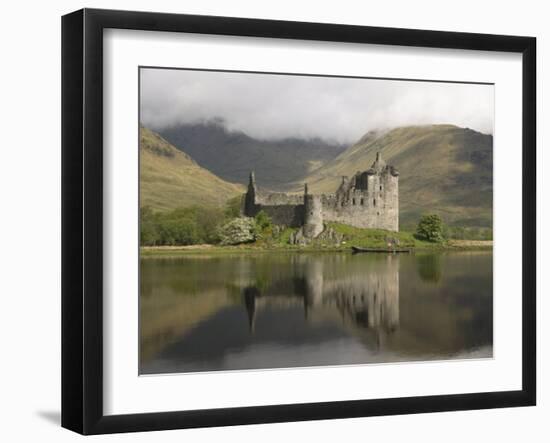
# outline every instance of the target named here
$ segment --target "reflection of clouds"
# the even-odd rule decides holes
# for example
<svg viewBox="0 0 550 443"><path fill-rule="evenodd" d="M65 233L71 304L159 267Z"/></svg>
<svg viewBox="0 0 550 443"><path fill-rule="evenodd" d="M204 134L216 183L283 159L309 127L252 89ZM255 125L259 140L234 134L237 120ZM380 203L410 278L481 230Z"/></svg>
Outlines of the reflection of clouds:
<svg viewBox="0 0 550 443"><path fill-rule="evenodd" d="M299 305L303 306L305 316L309 318L319 314L336 313L343 323L360 328L388 332L392 332L399 327L399 256L388 256L381 260L376 261L361 269L352 269L339 275L325 275L325 261L318 257L302 255L292 260L293 271L285 277L276 278L262 288L250 283L242 289L243 300L248 314L250 330L254 330L258 312L264 309L289 307Z"/></svg>

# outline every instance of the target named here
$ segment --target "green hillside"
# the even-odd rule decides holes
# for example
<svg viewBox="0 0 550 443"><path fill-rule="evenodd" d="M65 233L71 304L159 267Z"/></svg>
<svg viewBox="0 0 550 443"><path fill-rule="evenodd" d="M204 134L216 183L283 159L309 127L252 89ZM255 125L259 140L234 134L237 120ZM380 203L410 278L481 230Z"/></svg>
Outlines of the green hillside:
<svg viewBox="0 0 550 443"><path fill-rule="evenodd" d="M425 126L403 127L384 132L369 132L355 144L305 179L314 193L333 193L339 184L343 175L352 176L356 171L369 169L377 152L381 152L384 159L396 167L400 173L400 224L403 228L412 226L423 212L438 212L448 224L468 226L492 226L492 183L493 137L467 128L461 128L451 125L431 125ZM302 181L295 183L294 190L299 191L303 185Z"/></svg>
<svg viewBox="0 0 550 443"><path fill-rule="evenodd" d="M222 207L227 200L245 191L243 186L225 181L200 166L188 155L174 147L157 134L146 128L140 127L140 207L148 206L156 210L165 210L196 205L218 207Z"/></svg>

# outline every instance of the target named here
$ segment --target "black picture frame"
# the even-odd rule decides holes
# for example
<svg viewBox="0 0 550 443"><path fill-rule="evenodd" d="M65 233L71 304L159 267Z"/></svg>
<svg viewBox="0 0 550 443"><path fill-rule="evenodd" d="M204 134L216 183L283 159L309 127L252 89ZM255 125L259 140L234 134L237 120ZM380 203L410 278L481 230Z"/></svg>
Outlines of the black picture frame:
<svg viewBox="0 0 550 443"><path fill-rule="evenodd" d="M416 30L207 16L83 9L64 16L62 20L62 426L83 434L94 434L339 418L524 406L536 405L536 38L526 37ZM103 147L103 31L109 28L308 40L508 52L522 54L523 77L522 118L523 253L522 264L522 390L477 393L265 406L120 415L103 415L103 226Z"/></svg>

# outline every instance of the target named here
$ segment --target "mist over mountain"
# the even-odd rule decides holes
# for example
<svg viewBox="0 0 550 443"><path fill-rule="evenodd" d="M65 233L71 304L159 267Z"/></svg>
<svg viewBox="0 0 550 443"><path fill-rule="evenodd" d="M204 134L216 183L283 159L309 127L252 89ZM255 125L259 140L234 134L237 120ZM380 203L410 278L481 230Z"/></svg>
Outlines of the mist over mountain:
<svg viewBox="0 0 550 443"><path fill-rule="evenodd" d="M144 125L155 130L185 123L193 125L216 117L223 120L225 127L234 132L243 132L257 140L279 140L289 138L335 140L339 143L352 144L368 131L384 127L388 128L437 123L445 123L472 128L483 133L492 133L494 125L494 86L488 84L367 78L334 77L319 75L298 75L263 73L150 68L141 68L140 118Z"/></svg>
<svg viewBox="0 0 550 443"><path fill-rule="evenodd" d="M329 161L336 157L348 147L335 142L331 143L317 138L306 139L294 138L283 138L279 140L259 140L239 131L229 131L220 120L212 120L207 122L194 124L180 124L158 130L159 134L173 145L192 157L198 164L225 180L243 184L247 183L250 171L254 170L260 186L275 190L287 190L293 182L300 180Z"/></svg>

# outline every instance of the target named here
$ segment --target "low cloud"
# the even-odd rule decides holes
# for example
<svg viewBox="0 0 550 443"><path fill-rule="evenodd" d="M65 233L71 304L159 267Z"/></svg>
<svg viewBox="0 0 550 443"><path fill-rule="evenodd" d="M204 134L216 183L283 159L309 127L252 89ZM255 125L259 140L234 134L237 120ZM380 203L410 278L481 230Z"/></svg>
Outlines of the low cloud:
<svg viewBox="0 0 550 443"><path fill-rule="evenodd" d="M221 119L228 129L243 132L255 138L272 140L290 137L317 138L351 144L371 129L383 129L397 126L446 123L474 129L486 133L493 133L494 105L494 86L486 85L319 77L156 69L141 70L141 121L154 130L181 123L193 123Z"/></svg>

